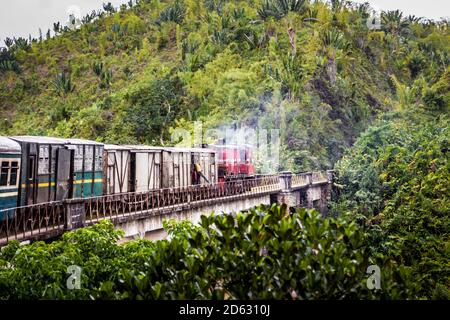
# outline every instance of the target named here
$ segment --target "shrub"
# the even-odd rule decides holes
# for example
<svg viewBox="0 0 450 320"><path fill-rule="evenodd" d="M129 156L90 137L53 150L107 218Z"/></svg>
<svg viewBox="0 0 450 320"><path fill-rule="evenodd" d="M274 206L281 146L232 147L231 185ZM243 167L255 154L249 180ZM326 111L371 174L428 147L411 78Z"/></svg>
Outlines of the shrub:
<svg viewBox="0 0 450 320"><path fill-rule="evenodd" d="M64 96L69 93L74 91L75 87L72 83L70 76L70 75L71 74L67 75L63 72L58 74L55 78L53 82L53 86L58 95L63 96Z"/></svg>
<svg viewBox="0 0 450 320"><path fill-rule="evenodd" d="M395 266L395 273L388 259L379 254L370 257L365 230L355 223L344 218L323 219L318 212L302 209L290 214L284 206L260 206L243 214L202 216L199 228L188 222L177 223L165 222L171 239L154 242L139 240L120 245L116 243L124 233L116 231L110 222L104 221L96 225L65 234L62 239L49 244L39 242L26 246L20 246L15 242L9 244L0 254L0 283L4 289L0 293L2 299L38 299L42 298L63 299L307 299L401 298L409 293L403 281L404 274L401 267ZM382 291L370 291L366 285L367 280L366 267L375 263L382 266ZM81 290L70 290L66 289L67 266L76 265L82 268Z"/></svg>
<svg viewBox="0 0 450 320"><path fill-rule="evenodd" d="M183 22L185 16L186 10L184 5L181 1L177 0L178 1L175 1L173 5L167 7L161 12L159 17L159 21L164 22L169 22L171 21L180 24Z"/></svg>

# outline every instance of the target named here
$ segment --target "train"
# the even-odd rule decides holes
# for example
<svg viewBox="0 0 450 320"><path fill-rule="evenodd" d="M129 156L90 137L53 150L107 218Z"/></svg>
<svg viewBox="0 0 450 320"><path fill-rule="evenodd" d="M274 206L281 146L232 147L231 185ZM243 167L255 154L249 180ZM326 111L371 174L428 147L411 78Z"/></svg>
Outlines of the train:
<svg viewBox="0 0 450 320"><path fill-rule="evenodd" d="M205 146L212 149L217 153L218 172L219 182L223 182L238 179L245 179L255 177L255 166L253 162L253 148L249 145L236 145L224 144L222 145L213 145L209 146Z"/></svg>
<svg viewBox="0 0 450 320"><path fill-rule="evenodd" d="M35 136L10 136L0 138L0 210L51 202L77 198L86 198L114 194L149 191L157 189L172 188L203 184L222 183L235 179L252 178L255 173L251 147L234 145L214 145L191 148L160 147L140 145L114 145L79 139L69 139ZM5 213L0 214L0 220L6 220ZM3 210L10 215L14 210Z"/></svg>

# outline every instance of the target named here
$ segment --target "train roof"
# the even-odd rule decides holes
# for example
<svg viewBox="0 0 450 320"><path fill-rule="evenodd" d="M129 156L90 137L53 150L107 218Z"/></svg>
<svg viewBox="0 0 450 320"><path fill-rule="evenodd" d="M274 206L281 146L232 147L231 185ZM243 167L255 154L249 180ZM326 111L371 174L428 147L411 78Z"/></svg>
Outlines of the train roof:
<svg viewBox="0 0 450 320"><path fill-rule="evenodd" d="M105 151L106 150L129 150L131 149L122 145L106 144L104 146Z"/></svg>
<svg viewBox="0 0 450 320"><path fill-rule="evenodd" d="M122 147L125 147L129 149L129 150L142 151L161 151L165 149L161 147L152 146L140 145L125 145Z"/></svg>
<svg viewBox="0 0 450 320"><path fill-rule="evenodd" d="M9 138L5 137L0 137L0 152L5 153L21 153L21 148L20 144L13 140Z"/></svg>
<svg viewBox="0 0 450 320"><path fill-rule="evenodd" d="M87 140L81 139L74 139L56 138L52 137L32 136L13 136L9 138L19 142L33 143L46 144L79 145L96 145L101 146L104 144L94 141Z"/></svg>
<svg viewBox="0 0 450 320"><path fill-rule="evenodd" d="M81 139L63 139L66 140L68 144L79 145L88 145L105 146L103 145L105 144L94 141Z"/></svg>
<svg viewBox="0 0 450 320"><path fill-rule="evenodd" d="M216 151L212 149L206 148L187 148L171 147L168 147L164 148L164 150L172 152L189 152L208 153L215 153Z"/></svg>
<svg viewBox="0 0 450 320"><path fill-rule="evenodd" d="M65 144L67 143L65 139L49 137L37 136L12 136L10 138L16 141L21 142L29 143L48 144Z"/></svg>
<svg viewBox="0 0 450 320"><path fill-rule="evenodd" d="M104 146L106 151L107 150L118 150L141 151L156 151L179 152L188 152L209 153L213 153L217 152L213 149L207 148L188 148L166 147L151 146L141 145L118 145L108 144Z"/></svg>

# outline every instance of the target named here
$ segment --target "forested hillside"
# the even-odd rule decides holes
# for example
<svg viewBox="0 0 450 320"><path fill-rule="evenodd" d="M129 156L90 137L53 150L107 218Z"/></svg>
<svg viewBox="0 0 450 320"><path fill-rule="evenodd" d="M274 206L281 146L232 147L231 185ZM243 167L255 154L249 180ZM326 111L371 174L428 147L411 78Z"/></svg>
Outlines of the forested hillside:
<svg viewBox="0 0 450 320"><path fill-rule="evenodd" d="M0 54L0 134L28 134L86 138L112 143L170 144L170 131L177 127L191 129L193 120L203 120L205 129L224 124L281 129L282 169L301 170L332 167L344 152L378 115L387 111L416 109L420 112L448 113L449 59L449 40L448 21L435 22L404 15L397 11L382 13L380 29L368 29L369 6L334 0L329 5L319 1L290 0L236 1L208 0L160 1L141 0L123 5L118 12L110 5L104 5L104 9L85 16L80 27L72 31L58 23L38 39L6 39L7 48Z"/></svg>

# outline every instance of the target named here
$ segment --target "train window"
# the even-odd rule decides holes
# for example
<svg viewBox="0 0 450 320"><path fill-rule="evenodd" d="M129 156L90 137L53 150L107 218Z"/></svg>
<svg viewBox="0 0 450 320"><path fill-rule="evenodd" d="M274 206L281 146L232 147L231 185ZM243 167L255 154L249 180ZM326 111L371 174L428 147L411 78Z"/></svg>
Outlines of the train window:
<svg viewBox="0 0 450 320"><path fill-rule="evenodd" d="M95 160L95 171L101 171L103 166L103 149L99 146L97 146L95 152L96 155Z"/></svg>
<svg viewBox="0 0 450 320"><path fill-rule="evenodd" d="M39 157L38 170L38 174L48 174L49 172L49 147L47 146L40 146Z"/></svg>
<svg viewBox="0 0 450 320"><path fill-rule="evenodd" d="M17 184L18 173L19 165L18 167L18 162L12 162L11 165L10 180L9 185L12 186L16 186Z"/></svg>
<svg viewBox="0 0 450 320"><path fill-rule="evenodd" d="M50 173L55 173L56 167L56 155L58 148L54 147L52 147L51 156Z"/></svg>
<svg viewBox="0 0 450 320"><path fill-rule="evenodd" d="M77 172L81 172L83 168L83 147L84 146L80 145L76 147L76 149L74 159L74 171Z"/></svg>
<svg viewBox="0 0 450 320"><path fill-rule="evenodd" d="M27 174L27 178L30 179L34 179L35 167L35 160L34 156L30 156L29 158Z"/></svg>
<svg viewBox="0 0 450 320"><path fill-rule="evenodd" d="M0 181L0 186L7 186L8 184L9 165L9 162L2 162L1 166Z"/></svg>
<svg viewBox="0 0 450 320"><path fill-rule="evenodd" d="M93 167L93 148L95 147L86 145L85 148L85 171L92 171Z"/></svg>

